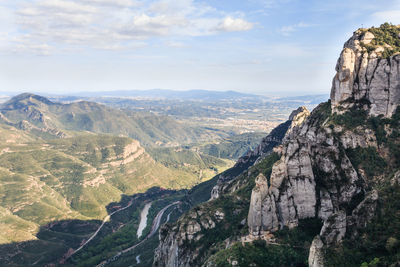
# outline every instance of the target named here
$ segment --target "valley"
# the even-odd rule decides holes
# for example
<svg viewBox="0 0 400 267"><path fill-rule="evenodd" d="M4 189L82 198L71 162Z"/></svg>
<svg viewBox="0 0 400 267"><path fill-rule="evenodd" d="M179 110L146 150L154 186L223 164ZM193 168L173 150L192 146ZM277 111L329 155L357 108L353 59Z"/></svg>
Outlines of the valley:
<svg viewBox="0 0 400 267"><path fill-rule="evenodd" d="M400 0L303 1L297 0L210 1L206 0L0 0L0 267L400 267Z"/></svg>
<svg viewBox="0 0 400 267"><path fill-rule="evenodd" d="M137 217L142 202L151 200L164 202L154 197L151 188L159 187L167 190L176 201L182 198L180 191L173 192L168 190L187 190L214 177L233 166L235 160L256 146L272 126L279 122L279 115L260 124L261 117L246 115L240 110L230 109L229 117L224 118L223 112L213 117L198 120L194 117L174 116L161 109L155 114L153 110L116 109L92 102L59 103L37 95L25 93L10 99L0 106L0 127L1 131L0 158L1 233L0 238L5 253L0 258L1 264L22 264L38 265L58 262L71 263L78 259L85 266L84 262L100 263L110 257L119 248L135 247L125 252L148 246L156 247L158 243L156 233L161 222L173 220L194 204L187 201L183 208L175 208L164 214L166 205L158 204L152 205L149 211L149 221L144 230L144 240L140 235L131 240L125 239L138 231ZM89 251L98 250L98 246L110 249L110 243L104 247L105 241L110 239L114 231L121 236L128 235L105 254L99 250L97 254ZM127 221L117 222L125 211L135 211ZM141 253L141 263L145 266L152 260L146 253ZM34 247L46 252L35 255L28 253ZM127 260L132 253L124 253L118 262ZM246 116L250 123L243 123L239 116ZM137 199L137 193L151 196ZM146 229L153 225L153 229L146 235ZM84 224L87 231L77 229ZM230 125L224 125L226 119L230 121ZM285 113L288 106L284 105L282 109ZM135 246L135 240L143 240ZM162 100L157 106L163 107ZM215 125L209 121L219 121ZM156 211L161 213L154 218ZM265 110L258 110L260 115ZM151 223L157 221L156 227ZM212 106L218 106L214 101Z"/></svg>
<svg viewBox="0 0 400 267"><path fill-rule="evenodd" d="M74 98L57 100L27 93L13 97L1 105L0 186L0 266L132 266L266 266L394 266L399 258L399 144L400 99L399 94L399 58L391 38L400 34L399 26L384 23L379 29L358 29L345 45L339 58L330 99L316 106L300 97L275 100L261 100L257 97L238 95L234 99L218 94L218 100L158 99L148 100L95 97L100 103ZM119 100L124 103L123 107L115 108ZM260 105L255 110L248 105Z"/></svg>
<svg viewBox="0 0 400 267"><path fill-rule="evenodd" d="M399 244L400 232L399 194L400 190L400 163L398 159L400 146L400 54L400 25L385 23L378 27L357 29L344 45L337 62L329 100L320 104L310 112L303 106L292 112L287 122L281 124L262 140L259 146L239 159L235 165L220 175L211 192L211 198L186 212L176 222L165 224L160 230L160 243L156 250L153 266L307 266L311 267L350 266L374 267L381 266L398 267L400 256Z"/></svg>

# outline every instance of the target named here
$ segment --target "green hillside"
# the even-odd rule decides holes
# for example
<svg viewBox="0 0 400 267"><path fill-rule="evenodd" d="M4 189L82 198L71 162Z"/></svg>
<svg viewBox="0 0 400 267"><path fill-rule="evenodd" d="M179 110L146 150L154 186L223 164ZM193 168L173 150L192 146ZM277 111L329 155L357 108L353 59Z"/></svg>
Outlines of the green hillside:
<svg viewBox="0 0 400 267"><path fill-rule="evenodd" d="M101 219L107 215L106 206L111 202L120 200L122 194L132 194L145 191L149 188L155 186L178 189L183 188L188 188L199 182L199 173L205 171L202 180L211 178L214 174L213 170L228 168L230 163L216 159L207 165L200 165L194 161L191 168L169 168L153 159L138 142L129 138L104 135L88 134L83 136L45 141L33 141L25 143L1 143L0 148L0 216L5 219L1 226L10 229L0 233L0 242L19 241L32 238L39 226L56 220L67 219ZM0 134L5 137L11 134L24 136L24 132L10 128Z"/></svg>
<svg viewBox="0 0 400 267"><path fill-rule="evenodd" d="M0 110L2 121L45 138L63 137L76 135L73 131L88 131L92 132L126 136L139 140L142 145L176 145L188 143L193 143L220 137L225 137L229 134L220 130L201 127L186 126L167 116L161 116L149 113L129 112L111 108L105 106L97 103L84 101L67 104L52 102L46 98L33 94L25 93L12 98L1 106Z"/></svg>

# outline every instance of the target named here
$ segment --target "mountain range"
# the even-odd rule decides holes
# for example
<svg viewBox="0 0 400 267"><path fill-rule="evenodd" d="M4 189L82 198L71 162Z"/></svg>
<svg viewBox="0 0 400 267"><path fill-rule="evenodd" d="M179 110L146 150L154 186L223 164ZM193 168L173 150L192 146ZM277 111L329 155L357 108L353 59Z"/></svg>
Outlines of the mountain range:
<svg viewBox="0 0 400 267"><path fill-rule="evenodd" d="M218 101L231 99L246 98L255 98L260 97L253 94L249 94L232 91L221 91L199 90L192 90L180 91L164 89L153 89L151 90L136 90L114 91L92 92L84 92L76 93L75 96L96 97L132 97L155 98L174 99L197 100L209 100Z"/></svg>
<svg viewBox="0 0 400 267"><path fill-rule="evenodd" d="M194 143L219 137L226 137L229 135L217 129L186 126L167 116L159 116L148 113L125 112L115 109L93 102L81 101L68 104L53 102L46 98L41 96L28 93L24 93L14 97L0 106L0 119L4 123L30 132L41 137L47 138L68 137L76 135L76 132L86 131L91 132L118 135L129 137L139 140L141 144L148 145L157 143L162 144L175 143L173 144Z"/></svg>
<svg viewBox="0 0 400 267"><path fill-rule="evenodd" d="M30 94L20 95L1 105L0 140L4 141L0 148L0 189L1 247L0 264L5 265L127 266L135 264L139 266L307 266L311 267L334 266L399 266L400 259L400 27L386 23L377 28L360 29L345 43L337 63L329 100L320 104L310 112L304 105L292 111L288 119L277 126L255 146L256 134L231 136L226 132L210 128L207 134L227 137L211 144L201 140L211 140L193 131L193 126L182 126L179 134L163 126L155 113L142 120L136 119L143 115L88 102L56 103L46 98ZM144 236L138 237L139 216L151 204ZM169 117L173 129L180 123ZM296 98L284 100L297 104ZM231 160L241 154L235 165ZM140 141L130 139L136 135Z"/></svg>

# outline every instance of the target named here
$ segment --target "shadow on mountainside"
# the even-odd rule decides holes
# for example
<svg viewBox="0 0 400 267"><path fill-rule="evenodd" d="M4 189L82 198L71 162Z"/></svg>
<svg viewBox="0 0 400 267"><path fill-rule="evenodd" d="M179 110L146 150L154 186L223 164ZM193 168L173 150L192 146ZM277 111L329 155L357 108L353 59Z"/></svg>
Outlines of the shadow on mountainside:
<svg viewBox="0 0 400 267"><path fill-rule="evenodd" d="M40 227L39 231L36 235L37 239L0 245L0 266L53 266L63 264L66 258L70 255L96 232L103 222L100 220L74 220L66 220L54 221ZM145 193L134 194L133 196L121 195L121 201L108 204L106 208L109 215L113 214L112 219L105 222L103 226L96 236L88 245L96 244L105 236L120 229L129 222L138 223L140 215L140 208L147 202L177 194L181 194L185 191L168 190L157 187L148 189ZM137 231L131 231L135 236Z"/></svg>

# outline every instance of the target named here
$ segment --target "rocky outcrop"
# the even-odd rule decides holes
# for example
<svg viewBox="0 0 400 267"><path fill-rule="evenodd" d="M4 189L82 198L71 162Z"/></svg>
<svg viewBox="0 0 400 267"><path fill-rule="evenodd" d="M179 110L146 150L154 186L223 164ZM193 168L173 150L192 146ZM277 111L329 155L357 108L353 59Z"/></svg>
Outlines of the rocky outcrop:
<svg viewBox="0 0 400 267"><path fill-rule="evenodd" d="M12 103L0 107L0 115L0 122L4 123L7 125L15 127L22 130L32 132L32 133L47 134L54 137L60 138L64 138L68 137L66 133L49 123L49 119L41 111L34 107L38 104L36 104L29 102L32 106L28 106L20 104ZM2 113L5 109L6 111L15 107L19 107L25 114L28 120L24 120L13 122ZM22 96L26 96L30 99L36 99L28 94L22 94ZM38 99L43 99L38 96L37 95Z"/></svg>
<svg viewBox="0 0 400 267"><path fill-rule="evenodd" d="M201 246L192 251L187 245L204 237L203 232L215 228L217 224L225 220L225 214L219 208L214 211L208 207L191 211L185 215L174 225L165 225L160 232L160 244L156 251L155 255L154 266L198 266L198 261L199 251L206 249ZM289 129L294 129L298 127L310 113L305 107L301 107L291 113L289 120L275 128L267 137L265 137L257 148L239 159L235 166L229 170L221 174L216 185L212 190L212 195L211 200L215 200L221 195L229 194L240 188L242 181L238 180L241 174L247 175L248 169L255 163L260 161L273 152L273 148L281 144L283 139L287 136ZM258 203L258 207L253 214L248 216L249 220L255 219L260 232L263 218L260 217L263 211L262 202L268 189L268 184L267 179L262 173L257 177L256 182L259 194L252 197L252 201ZM247 210L245 210L243 219L240 224L245 227L246 221L245 215ZM212 205L213 202L208 202L207 205ZM237 214L240 210L234 210ZM228 244L231 241L227 240Z"/></svg>
<svg viewBox="0 0 400 267"><path fill-rule="evenodd" d="M257 218L248 218L249 227L251 235L258 235L265 231L274 231L285 226L290 227L296 226L299 220L304 218L317 217L321 218L325 223L321 231L322 241L329 245L340 241L346 232L346 226L358 228L366 223L370 218L360 214L373 214L377 195L371 193L366 197L365 177L357 172L356 167L352 165L346 153L347 148L377 146L375 134L372 130L360 126L354 131L347 130L329 123L320 116L322 112L320 106L313 113L301 126L289 130L284 139L281 151L281 159L275 163L270 179L270 184L262 202L262 212L257 214L260 204L258 188L253 189L249 215L260 214ZM375 50L369 52L365 46L371 43L375 36L367 30L357 30L344 47L336 67L337 73L334 78L331 94L331 111L342 113L352 107L368 110L370 116L382 115L390 118L400 103L400 55L396 55L386 58L381 58L382 47L378 46ZM354 203L356 199L360 199L356 206ZM359 212L367 208L368 212ZM261 227L257 222L262 221Z"/></svg>
<svg viewBox="0 0 400 267"><path fill-rule="evenodd" d="M366 125L356 125L352 128L336 124L334 113L344 113L350 109L365 110L369 116L383 116L389 118L393 115L400 102L400 54L383 58L384 48L379 46L372 50L370 45L376 37L367 30L358 30L345 45L338 62L332 88L330 102L321 104L309 115L303 108L296 111L285 124L280 125L279 135L272 131L255 150L242 157L236 165L236 173L228 173L221 178L213 190L213 200L223 194L231 194L241 186L239 177L243 180L253 177L252 172L258 171L255 185L252 189L247 220L249 236L242 236L242 242L265 239L279 229L298 227L300 219L319 218L323 223L319 233L312 242L309 254L309 266L316 267L324 266L324 252L327 247L340 245L344 238L355 238L361 229L365 228L375 215L379 196L377 191L373 189L376 181L383 178L376 175L372 177L366 175L359 163L354 163L354 156L350 152L360 148L373 148L388 161L388 149L379 144L376 130ZM279 156L268 173L263 168L251 167L273 151L273 149ZM177 255L188 257L192 260L196 257L196 251L188 249L182 254L182 248L178 246L177 250L171 249ZM174 229L169 235L170 239L162 237L159 248L167 252L167 245L177 233ZM166 266L174 266L169 259L173 255L169 252L163 255L158 253L158 260ZM400 180L398 172L391 176L391 184L397 184ZM394 130L388 124L384 126L388 133ZM237 177L238 171L245 174ZM184 265L191 261L183 261Z"/></svg>
<svg viewBox="0 0 400 267"><path fill-rule="evenodd" d="M324 107L320 105L305 122L305 123L289 132L285 141L282 146L281 159L274 164L270 178L270 184L263 200L261 217L262 225L254 224L259 218L248 219L250 234L258 235L265 231L275 231L285 226L291 228L297 226L300 219L316 217L326 220L333 214L342 210L346 205L360 194L364 194L363 178L359 176L347 156L343 148L352 144L343 144L341 139L335 138L332 128L324 125L324 117L319 117ZM258 203L251 201L249 214L253 214L259 207ZM252 197L258 194L256 187L252 193Z"/></svg>
<svg viewBox="0 0 400 267"><path fill-rule="evenodd" d="M309 266L312 267L323 267L324 265L324 257L323 250L322 250L324 245L319 235L314 238L310 248L309 259L308 257Z"/></svg>
<svg viewBox="0 0 400 267"><path fill-rule="evenodd" d="M373 190L368 192L365 197L362 201L352 212L351 216L347 216L347 227L348 231L352 236L356 236L359 230L365 228L372 219L376 213L378 199L379 195L377 190Z"/></svg>
<svg viewBox="0 0 400 267"><path fill-rule="evenodd" d="M144 154L145 152L144 148L141 147L139 142L135 140L132 140L129 144L124 147L123 152L121 155L116 156L108 158L108 162L102 165L103 168L105 168L109 165L114 167L119 166L125 165L132 162Z"/></svg>
<svg viewBox="0 0 400 267"><path fill-rule="evenodd" d="M400 171L397 171L394 175L390 182L392 186L393 185L400 185Z"/></svg>
<svg viewBox="0 0 400 267"><path fill-rule="evenodd" d="M220 222L224 219L225 215L223 211L217 209L212 214L204 213L200 210L192 210L178 221L178 224L170 225L166 224L161 227L159 235L160 240L160 244L156 250L153 266L162 267L188 267L193 266L193 262L196 258L203 247L197 247L194 251L187 247L192 241L197 241L203 237L202 231L215 228L216 224Z"/></svg>
<svg viewBox="0 0 400 267"><path fill-rule="evenodd" d="M368 111L370 115L390 117L395 111L400 101L400 54L394 55L387 58L382 58L382 53L391 47L387 45L380 45L372 46L371 43L375 37L370 31L363 29L359 29L345 44L343 50L338 60L336 68L337 72L333 80L331 95L331 99L332 111L342 113L349 108L358 104ZM366 47L373 47L371 51Z"/></svg>
<svg viewBox="0 0 400 267"><path fill-rule="evenodd" d="M333 81L330 104L321 105L305 120L303 124L288 131L280 148L281 158L273 167L267 189L264 188L261 195L260 187L256 185L252 192L248 221L249 233L252 239L263 236L265 232L278 230L284 227L294 228L302 218L322 218L323 225L319 236L315 238L310 253L309 266L323 266L322 251L323 246L339 244L345 236L355 236L359 230L365 227L375 214L378 195L376 191L369 191L368 182L363 172L351 163L346 150L361 147L378 147L374 131L364 126L359 126L353 130L346 130L330 121L331 112L343 113L351 108L367 110L370 116L380 116L391 117L400 103L400 56L396 55L383 59L379 57L382 51L378 48L369 53L363 44L369 44L374 37L369 31L357 31L345 45L337 64L337 73Z"/></svg>
<svg viewBox="0 0 400 267"><path fill-rule="evenodd" d="M256 180L256 185L252 192L251 199L251 203L253 204L252 209L249 210L248 219L249 224L253 226L252 230L254 234L261 234L262 230L263 220L268 219L263 217L263 202L268 192L268 183L267 179L263 174L259 174Z"/></svg>
<svg viewBox="0 0 400 267"><path fill-rule="evenodd" d="M310 114L306 107L302 106L292 112L287 121L281 124L271 131L271 133L267 135L255 149L249 152L240 158L238 160L235 166L225 173L221 174L219 179L217 183L212 190L211 195L211 200L218 198L221 192L229 185L231 181L241 173L270 154L276 146L280 145L289 132L290 131L301 124Z"/></svg>
<svg viewBox="0 0 400 267"><path fill-rule="evenodd" d="M34 125L28 121L24 120L21 121L17 123L13 123L7 124L17 128L23 130L36 133L45 133L58 138L64 138L69 137L64 132L58 129L49 127L38 127Z"/></svg>
<svg viewBox="0 0 400 267"><path fill-rule="evenodd" d="M320 232L320 234L315 237L311 245L309 252L309 257L308 261L310 267L324 267L324 248L330 245L339 244L348 232L351 238L356 236L358 234L358 230L365 228L375 215L377 206L378 194L376 190L373 191L369 192L362 202L353 210L351 215L347 216L345 211L341 210L332 214L332 215L327 218Z"/></svg>

